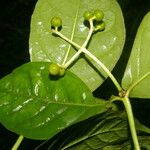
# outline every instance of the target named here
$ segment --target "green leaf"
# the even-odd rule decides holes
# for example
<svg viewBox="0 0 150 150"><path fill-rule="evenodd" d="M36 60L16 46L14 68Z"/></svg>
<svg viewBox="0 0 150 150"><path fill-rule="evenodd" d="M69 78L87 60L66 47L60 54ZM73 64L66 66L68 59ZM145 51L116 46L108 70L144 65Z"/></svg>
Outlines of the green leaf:
<svg viewBox="0 0 150 150"><path fill-rule="evenodd" d="M81 123L78 123L75 127L68 129L66 135L62 133L63 134L59 134L53 142L49 143L49 148L52 150L58 149L67 150L92 150L90 149L99 150L128 150L133 149L133 146L131 136L129 132L128 123L127 117L125 112L122 113L120 112L111 113L113 112L107 112L96 117L88 120ZM150 146L150 134L145 134L144 136L143 129L142 130L138 128L138 137L140 144L141 148L146 148ZM74 136L77 138L72 138Z"/></svg>
<svg viewBox="0 0 150 150"><path fill-rule="evenodd" d="M121 142L123 143L118 143L116 140L116 143L110 143L109 145L101 146L99 142L101 141L100 139L96 139L92 138L92 140L90 144L87 140L84 144L82 143L79 144L81 145L77 145L73 147L71 147L67 149L62 149L65 150L93 150L91 149L98 150L133 150L133 147L131 141L125 140ZM139 140L142 150L150 150L150 136L139 136L139 138L138 136ZM92 144L96 144L94 145L98 146L93 148Z"/></svg>
<svg viewBox="0 0 150 150"><path fill-rule="evenodd" d="M149 98L150 98L150 75L150 60L149 56L150 52L150 13L148 13L144 18L138 30L135 40L132 50L124 76L122 81L122 85L124 89L128 90L129 94L130 97Z"/></svg>
<svg viewBox="0 0 150 150"><path fill-rule="evenodd" d="M140 122L136 119L135 118L136 129L140 130L138 131L144 132L150 134L150 128L149 128Z"/></svg>
<svg viewBox="0 0 150 150"><path fill-rule="evenodd" d="M90 10L97 9L101 9L104 13L104 21L106 25L106 29L102 32L98 32L95 34L93 36L88 47L89 50L109 68L109 70L112 70L119 58L124 44L125 34L124 23L121 10L116 0L67 0L63 1L59 0L39 0L36 6L32 17L30 39L30 51L31 61L51 61L57 63L62 64L66 53L69 49L70 53L69 54L68 60L76 53L76 49L69 44L65 41L53 35L50 30L50 21L53 16L58 16L62 18L63 23L61 32L66 36L78 44L82 45L85 40L89 30L84 24L84 20L83 15L85 11ZM75 74L93 91L105 80L107 76L97 64L90 59L82 55L70 68L71 72Z"/></svg>
<svg viewBox="0 0 150 150"><path fill-rule="evenodd" d="M75 123L88 118L92 116L103 112L107 110L106 106L107 102L103 101L96 101L90 91L87 87L80 79L70 72L66 70L65 76L58 78L54 78L49 76L48 68L50 63L42 62L35 62L26 64L18 68L9 75L0 80L0 122L8 129L14 132L22 135L29 138L38 139L45 139L50 138L57 133L68 126Z"/></svg>
<svg viewBox="0 0 150 150"><path fill-rule="evenodd" d="M82 150L84 149L89 150L93 149L98 150L103 149L116 144L119 143L120 143L128 139L128 134L127 130L128 126L127 123L126 116L123 112L123 114L118 113L114 114L116 113L112 114L110 114L105 116L105 118L95 125L95 126L82 140L75 143L71 146L67 146L65 149L69 150L70 149L77 149Z"/></svg>

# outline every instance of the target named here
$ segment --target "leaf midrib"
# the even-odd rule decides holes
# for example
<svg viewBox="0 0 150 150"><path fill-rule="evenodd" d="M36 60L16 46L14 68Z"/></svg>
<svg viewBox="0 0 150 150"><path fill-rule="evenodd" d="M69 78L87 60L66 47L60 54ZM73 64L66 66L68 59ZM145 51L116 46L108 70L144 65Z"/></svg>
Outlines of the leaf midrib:
<svg viewBox="0 0 150 150"><path fill-rule="evenodd" d="M74 21L71 35L70 40L72 41L74 37L76 25L77 23L77 19L78 17L80 4L81 0L79 0L78 3L77 11L76 12ZM68 57L72 46L70 43L69 46L66 54L67 54Z"/></svg>
<svg viewBox="0 0 150 150"><path fill-rule="evenodd" d="M127 92L129 93L141 82L150 75L150 72L148 72L145 74L137 80L132 84L131 85L128 89Z"/></svg>
<svg viewBox="0 0 150 150"><path fill-rule="evenodd" d="M68 103L62 102L56 102L48 101L51 99L47 98L40 97L38 96L39 97L34 96L30 97L26 96L22 95L24 96L16 94L15 94L9 91L9 92L8 91L6 92L6 91L2 93L5 93L7 95L9 93L11 93L11 95L17 96L16 95L19 97L24 97L26 99L31 99L29 98L35 99L39 99L44 102L48 104L52 104L65 105L76 106L91 107L95 107L103 105L101 104L96 103L98 104L87 104L83 103L83 105L78 103L70 103L66 102ZM94 103L94 98L93 101Z"/></svg>

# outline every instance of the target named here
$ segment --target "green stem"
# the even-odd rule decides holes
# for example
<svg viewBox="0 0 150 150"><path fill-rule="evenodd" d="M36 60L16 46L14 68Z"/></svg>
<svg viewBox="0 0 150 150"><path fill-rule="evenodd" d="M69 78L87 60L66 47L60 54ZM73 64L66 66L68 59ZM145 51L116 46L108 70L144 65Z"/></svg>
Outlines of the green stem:
<svg viewBox="0 0 150 150"><path fill-rule="evenodd" d="M82 52L86 54L98 64L105 72L110 78L118 90L119 92L123 90L122 89L120 85L116 79L112 74L102 62L95 56L91 53L85 48L80 47L79 51L64 65L64 68L67 68L73 61L74 63L74 60L78 58L78 57Z"/></svg>
<svg viewBox="0 0 150 150"><path fill-rule="evenodd" d="M91 53L86 49L85 49L82 51L86 54L98 64L110 78L120 93L121 90L122 92L122 89L120 85L116 79L109 70L96 56Z"/></svg>
<svg viewBox="0 0 150 150"><path fill-rule="evenodd" d="M123 90L122 89L120 85L112 74L102 62L95 56L86 49L86 47L92 35L94 28L93 24L93 20L91 20L89 21L90 25L90 29L87 37L83 45L81 46L72 41L66 37L57 30L52 30L53 32L54 33L59 36L63 39L65 40L74 46L79 49L77 53L67 62L63 65L61 66L64 68L66 68L77 59L82 52L86 54L91 58L99 65L101 66L101 67L104 71L110 78L118 90L119 92Z"/></svg>
<svg viewBox="0 0 150 150"><path fill-rule="evenodd" d="M56 30L53 31L53 33L57 34L59 36L63 39L65 40L74 46L79 49L78 51L67 63L63 64L62 68L63 67L66 68L77 59L82 52L88 56L99 65L110 78L118 90L120 92L124 90L122 88L116 79L106 66L94 55L87 50L86 48L87 44L88 44L93 32L93 22L94 21L90 20L90 28L89 33L83 45L81 46L77 44L71 40L70 40L63 35L59 32ZM120 99L124 104L127 114L130 128L133 141L135 149L136 150L140 150L140 146L139 145L136 131L135 126L133 114L131 105L128 96L128 94L130 91L135 86L131 87L130 88L125 95L126 96L115 97L112 101L118 100ZM146 77L145 75L141 80ZM64 63L66 61L66 57L65 59ZM148 73L147 77L149 75ZM139 82L135 83L138 84L138 83Z"/></svg>
<svg viewBox="0 0 150 150"><path fill-rule="evenodd" d="M82 52L82 48L78 50L75 54L75 56L74 54L72 58L71 56L71 59L64 64L64 66L61 66L66 69L67 68L73 63L71 62L74 62L79 56Z"/></svg>
<svg viewBox="0 0 150 150"><path fill-rule="evenodd" d="M57 34L59 36L63 39L66 40L66 41L74 46L79 49L77 53L66 63L65 63L68 56L68 52L66 55L62 65L63 68L67 68L70 64L76 60L82 52L82 49L86 47L92 35L94 29L93 24L93 20L91 20L89 21L90 25L90 29L87 37L83 45L82 46L82 47L76 43L66 37L57 30L53 30L53 33Z"/></svg>
<svg viewBox="0 0 150 150"><path fill-rule="evenodd" d="M73 41L71 44L77 47L78 48L79 48L78 52L66 63L61 65L65 68L67 68L71 63L72 65L72 61L73 63L79 56L83 51L83 48L84 50L87 45L92 35L94 29L93 24L93 20L91 20L89 21L90 25L90 29L87 37L85 41L82 46L77 45L79 44L75 45ZM59 37L61 35L61 37L64 36L60 34ZM68 38L67 41L69 42Z"/></svg>
<svg viewBox="0 0 150 150"><path fill-rule="evenodd" d="M125 107L127 113L129 124L132 137L134 145L135 150L140 150L140 148L137 135L135 127L134 118L132 110L131 104L128 97L126 95L123 99L122 97L122 101Z"/></svg>
<svg viewBox="0 0 150 150"><path fill-rule="evenodd" d="M90 25L90 29L87 37L83 45L81 46L84 48L86 48L87 44L88 44L90 39L92 36L94 29L93 22L92 18L91 20L89 20Z"/></svg>
<svg viewBox="0 0 150 150"><path fill-rule="evenodd" d="M73 60L76 60L82 52L81 48L82 50L81 46L69 39L58 31L59 30L52 30L52 32L60 37L72 45L79 49L77 53L66 63L65 63L67 59L68 55L69 52L67 52L63 62L61 66L64 68L66 68L73 62L75 61Z"/></svg>
<svg viewBox="0 0 150 150"><path fill-rule="evenodd" d="M24 138L21 134L13 146L11 150L17 150Z"/></svg>
<svg viewBox="0 0 150 150"><path fill-rule="evenodd" d="M81 46L71 40L62 34L58 31L56 30L52 30L53 33L59 36L66 41L74 46L79 49L81 48Z"/></svg>

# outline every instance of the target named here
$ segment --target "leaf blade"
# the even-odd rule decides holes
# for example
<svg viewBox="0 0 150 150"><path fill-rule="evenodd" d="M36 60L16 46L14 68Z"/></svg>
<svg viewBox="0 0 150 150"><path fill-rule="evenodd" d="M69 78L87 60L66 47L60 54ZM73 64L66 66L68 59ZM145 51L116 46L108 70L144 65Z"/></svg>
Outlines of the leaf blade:
<svg viewBox="0 0 150 150"><path fill-rule="evenodd" d="M122 81L122 85L125 89L129 90L130 96L130 97L149 98L150 98L150 94L149 91L150 89L148 85L150 84L150 66L149 55L148 55L150 51L149 46L150 46L149 42L150 36L150 31L149 27L150 23L149 21L150 17L150 13L148 13L144 18L138 30L135 40L132 50L124 76Z"/></svg>
<svg viewBox="0 0 150 150"><path fill-rule="evenodd" d="M122 150L131 149L133 148L133 144L131 140L130 135L128 128L128 123L127 118L125 112L119 113L121 112L111 112L103 114L97 116L96 118L92 118L91 121L89 119L89 125L87 122L83 123L82 121L82 126L78 124L76 129L74 126L74 128L67 131L66 136L65 140L68 140L68 144L67 141L61 143L62 140L65 136L65 134L59 134L59 135L54 141L54 143L49 143L49 148L52 149L74 150L77 149L82 150L86 149L87 150L95 149L96 150L102 150L100 149L109 150L117 150ZM142 148L147 147L150 145L150 140L149 142L150 136L147 131L148 131L143 125L141 126L138 122L137 126L138 134L138 138L140 143L140 147ZM77 137L70 142L71 141L69 141L71 137L67 139L68 135L72 130L72 134L73 135ZM84 127L80 129L81 131L78 131L78 127L79 126ZM77 136L76 131L77 133L82 136ZM140 134L144 132L147 134L143 134L142 135ZM84 132L80 132L84 130L86 131ZM62 135L62 139L61 138Z"/></svg>
<svg viewBox="0 0 150 150"><path fill-rule="evenodd" d="M61 32L68 37L70 37L76 42L82 45L88 33L88 29L83 24L84 20L82 16L84 11L98 8L103 10L105 14L106 29L104 32L100 32L94 35L91 40L88 48L111 70L112 70L115 64L118 60L122 50L124 42L125 36L124 22L121 11L118 4L115 0L104 0L106 1L100 0L101 1L96 0L92 1L88 0L80 1L81 0L60 2L60 0L54 1L49 2L48 0L40 0L37 4L32 19L30 39L30 55L32 61L50 61L58 63L62 63L69 46L70 50L68 60L75 54L76 50L66 42L58 38L52 36L48 31L50 27L49 21L54 15L60 16L63 20L63 29ZM75 74L88 85L88 86L92 91L96 89L103 82L107 76L99 66L90 59L86 57L80 57L69 69ZM75 17L78 11L77 22L75 27L74 20L74 15ZM74 36L72 36L72 29L74 32Z"/></svg>
<svg viewBox="0 0 150 150"><path fill-rule="evenodd" d="M64 77L58 79L54 79L50 77L48 71L49 63L43 62L33 62L24 65L18 68L9 75L4 78L0 80L0 121L5 127L14 132L25 136L26 137L34 139L45 139L50 138L63 129L70 125L88 118L94 115L105 112L107 110L106 106L107 102L98 102L93 98L92 94L85 84L73 74L67 70Z"/></svg>

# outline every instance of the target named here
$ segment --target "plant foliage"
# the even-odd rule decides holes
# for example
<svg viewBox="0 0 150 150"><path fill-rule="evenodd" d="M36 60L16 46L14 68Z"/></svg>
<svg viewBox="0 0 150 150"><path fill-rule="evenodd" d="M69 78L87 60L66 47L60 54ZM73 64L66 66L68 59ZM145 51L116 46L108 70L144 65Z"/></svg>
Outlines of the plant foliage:
<svg viewBox="0 0 150 150"><path fill-rule="evenodd" d="M23 65L17 68L11 73L0 80L0 123L9 130L15 133L30 139L41 140L48 140L36 147L36 150L40 149L61 150L89 150L93 149L98 150L122 150L133 149L140 150L140 148L146 149L150 149L150 129L133 117L132 109L129 98L150 99L150 61L149 57L150 49L150 13L146 14L140 25L135 38L133 46L124 71L123 78L119 73L116 79L111 72L113 70L122 54L125 40L125 32L124 21L120 7L116 0L67 0L63 1L59 0L38 0L31 21L31 29L29 43L30 62ZM95 98L92 92L99 88L108 76L116 87L118 92L115 96L113 91L110 100L105 100L100 97ZM86 11L93 12L104 12L104 18L98 22L88 16L84 19ZM103 23L103 31L91 30L101 23ZM58 77L57 68L66 69L64 74ZM119 104L112 104L117 100L122 101L125 107L125 111ZM70 59L72 62L67 69L63 65ZM80 51L79 57L74 60L71 59ZM121 84L117 81L122 77ZM54 67L50 71L50 65ZM90 35L89 40L87 37Z"/></svg>
<svg viewBox="0 0 150 150"><path fill-rule="evenodd" d="M31 26L30 41L30 53L31 61L49 61L57 63L62 63L66 53L69 49L69 55L68 59L72 57L76 50L74 47L70 46L70 44L52 35L50 31L50 19L54 16L60 16L63 22L62 33L71 39L79 44L83 44L84 41L88 33L88 29L85 25L83 15L85 11L90 10L96 9L100 9L104 12L105 16L104 20L106 25L106 28L104 32L100 32L95 34L91 39L90 43L87 48L99 58L111 71L118 60L121 54L124 43L125 38L125 34L124 23L122 15L121 10L116 0L92 0L94 1L86 0L66 0L62 2L61 0L39 0L36 5L32 18ZM71 71L84 81L87 85L92 91L96 89L105 80L107 76L97 64L87 57L81 56L77 62L69 68Z"/></svg>

